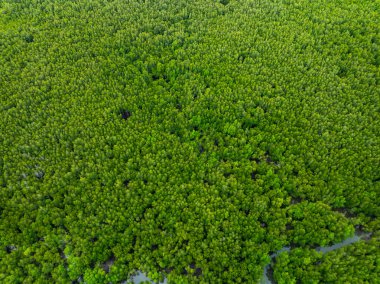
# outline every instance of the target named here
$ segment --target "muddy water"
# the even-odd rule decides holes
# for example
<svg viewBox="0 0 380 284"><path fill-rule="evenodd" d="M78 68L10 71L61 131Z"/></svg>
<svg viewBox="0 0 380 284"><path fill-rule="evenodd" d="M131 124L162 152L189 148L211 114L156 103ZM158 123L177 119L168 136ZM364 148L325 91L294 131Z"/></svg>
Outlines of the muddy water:
<svg viewBox="0 0 380 284"><path fill-rule="evenodd" d="M132 283L136 284L141 283L148 281L150 283L156 283L149 278L142 272L141 271L137 271L137 273L133 276L131 277ZM165 278L163 282L159 282L159 284L167 284L167 279ZM122 283L124 284L127 283L126 281Z"/></svg>

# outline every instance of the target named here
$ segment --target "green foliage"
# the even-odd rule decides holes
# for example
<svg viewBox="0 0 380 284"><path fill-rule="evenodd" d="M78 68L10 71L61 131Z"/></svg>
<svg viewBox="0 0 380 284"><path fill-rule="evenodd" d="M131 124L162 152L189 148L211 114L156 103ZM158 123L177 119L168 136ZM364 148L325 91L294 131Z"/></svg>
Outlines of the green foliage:
<svg viewBox="0 0 380 284"><path fill-rule="evenodd" d="M322 255L314 250L306 249L293 249L290 253L286 252L281 253L276 259L274 267L274 278L277 283L370 283L376 283L377 279L380 279L379 259L380 255L378 248L379 244L378 238L374 238L367 242L361 241L351 245L340 248Z"/></svg>
<svg viewBox="0 0 380 284"><path fill-rule="evenodd" d="M325 246L330 244L339 242L354 234L354 228L342 214L331 211L331 208L327 205L321 202L314 203L302 202L301 203L289 206L289 213L291 220L289 233L293 243L302 246L308 245Z"/></svg>
<svg viewBox="0 0 380 284"><path fill-rule="evenodd" d="M276 279L290 283L299 279L330 280L330 276L315 266L316 255L309 248L339 241L353 233L353 225L362 226L369 231L379 230L380 127L379 106L379 11L377 1L344 0L327 2L318 0L274 1L197 0L93 1L0 0L0 283L67 283L81 279L87 283L116 283L127 279L137 270L143 271L156 281L166 275L170 283L256 283L270 259L268 255L286 245L301 246L287 260L284 253L279 259ZM376 254L368 243L360 243L372 261ZM378 280L377 270L370 268L367 276ZM360 265L349 263L356 272ZM336 267L334 277L341 277ZM347 256L356 253L347 249Z"/></svg>

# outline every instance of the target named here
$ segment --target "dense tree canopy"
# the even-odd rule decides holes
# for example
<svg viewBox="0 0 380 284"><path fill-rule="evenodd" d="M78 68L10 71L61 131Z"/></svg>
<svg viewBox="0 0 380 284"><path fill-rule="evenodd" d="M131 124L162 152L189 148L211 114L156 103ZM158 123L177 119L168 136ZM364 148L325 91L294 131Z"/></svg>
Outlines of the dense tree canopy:
<svg viewBox="0 0 380 284"><path fill-rule="evenodd" d="M288 284L297 283L297 280L303 283L376 283L380 278L380 264L379 266L380 253L378 247L378 234L376 239L374 238L368 242L363 241L323 254L314 250L298 248L289 252L282 252L276 259L274 267L274 277L279 283Z"/></svg>
<svg viewBox="0 0 380 284"><path fill-rule="evenodd" d="M274 268L274 277L280 283L320 281L361 283L379 278L378 236L323 256L312 249L318 246L330 245L352 235L355 227L371 232L379 231L380 195L380 63L379 2L362 0L316 1L198 0L108 0L75 1L71 0L0 0L0 283L64 283L83 280L87 283L119 283L139 269L155 280L167 277L170 283L254 283L259 280L271 253L287 245L295 247L291 252L281 254ZM361 267L367 267L366 273L358 273Z"/></svg>

